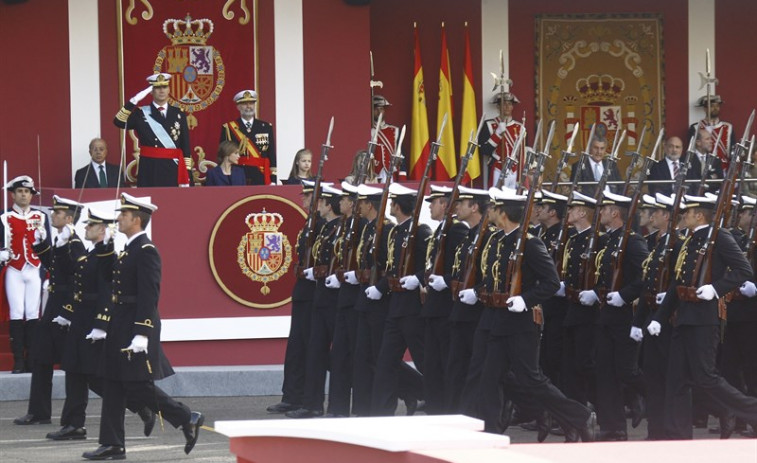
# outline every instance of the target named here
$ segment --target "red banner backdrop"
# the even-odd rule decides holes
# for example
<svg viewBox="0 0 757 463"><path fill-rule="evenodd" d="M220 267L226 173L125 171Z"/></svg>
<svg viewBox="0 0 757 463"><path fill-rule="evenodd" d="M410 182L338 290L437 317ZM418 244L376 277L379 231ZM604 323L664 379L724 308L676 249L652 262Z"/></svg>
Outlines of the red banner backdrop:
<svg viewBox="0 0 757 463"><path fill-rule="evenodd" d="M196 165L200 165L205 158L215 160L221 125L240 116L233 102L233 95L244 89L258 89L257 30L258 17L257 0L212 0L192 1L170 0L119 0L120 51L121 55L120 70L124 99L129 98L147 86L146 76L162 71L172 75L170 90L172 104L179 106L187 115L192 149ZM135 140L132 136L128 142L129 153L135 153ZM135 167L133 163L126 174L133 177Z"/></svg>

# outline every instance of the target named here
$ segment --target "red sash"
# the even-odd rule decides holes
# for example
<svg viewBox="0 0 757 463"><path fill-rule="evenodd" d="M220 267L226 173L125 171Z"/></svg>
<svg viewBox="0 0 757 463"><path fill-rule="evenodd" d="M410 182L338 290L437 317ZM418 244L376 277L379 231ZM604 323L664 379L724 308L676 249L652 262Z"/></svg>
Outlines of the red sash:
<svg viewBox="0 0 757 463"><path fill-rule="evenodd" d="M146 146L140 146L140 156L157 159L171 159L178 162L177 169L177 185L182 186L189 186L189 178L186 166L184 162L183 151L177 148L162 148Z"/></svg>
<svg viewBox="0 0 757 463"><path fill-rule="evenodd" d="M227 124L230 131L240 144L240 157L238 164L242 166L257 167L263 173L265 185L269 185L271 182L270 160L262 156L257 147L241 130L236 121L232 121Z"/></svg>

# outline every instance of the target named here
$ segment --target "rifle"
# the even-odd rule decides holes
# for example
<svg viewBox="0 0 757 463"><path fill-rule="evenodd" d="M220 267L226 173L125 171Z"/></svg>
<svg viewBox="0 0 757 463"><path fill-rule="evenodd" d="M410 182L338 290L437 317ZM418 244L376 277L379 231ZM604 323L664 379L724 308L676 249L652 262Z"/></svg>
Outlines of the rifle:
<svg viewBox="0 0 757 463"><path fill-rule="evenodd" d="M369 84L370 88L370 98L371 102L370 106L371 112L371 116L370 120L372 125L374 122L374 94L375 96L374 88L376 87L383 88L383 82L374 80L374 67L372 51L369 51L370 65L370 80ZM380 121L376 127L380 129Z"/></svg>
<svg viewBox="0 0 757 463"><path fill-rule="evenodd" d="M466 153L461 160L461 165L455 181L444 217L441 222L438 229L439 230L437 247L441 252L437 252L431 267L426 269L427 276L431 274L442 275L445 273L444 256L445 245L448 232L454 221L454 214L461 181L466 172L468 163L478 146L477 140L484 124L484 119L485 115L482 115L478 128L476 132L471 131Z"/></svg>
<svg viewBox="0 0 757 463"><path fill-rule="evenodd" d="M575 156L576 155L572 152L575 140L579 131L580 123L575 123L572 134L566 151L562 151L560 159L557 164L555 176L551 188L551 192L556 193L562 170L564 169L567 163L567 158ZM576 185L574 184L572 188L574 189Z"/></svg>
<svg viewBox="0 0 757 463"><path fill-rule="evenodd" d="M705 161L703 169L701 176L698 190L697 194L700 196L704 195L706 188L706 183L707 177L714 161L717 157L715 153L705 153ZM715 147L720 142L720 138L722 134L722 131L719 131L717 137ZM698 130L696 135L698 138Z"/></svg>
<svg viewBox="0 0 757 463"><path fill-rule="evenodd" d="M424 201L424 195L430 178L431 168L434 164L437 158L438 149L443 145L440 142L449 115L445 114L440 128L437 140L431 144L430 152L419 187L414 209L408 229L408 233L405 237L402 246L400 258L397 269L398 278L416 273L415 256L415 241L419 225L419 219Z"/></svg>
<svg viewBox="0 0 757 463"><path fill-rule="evenodd" d="M342 244L342 250L346 249L346 252L341 253L342 259L336 272L338 280L343 282L344 273L358 269L357 245L359 240L358 229L360 220L358 207L359 201L354 200L349 225L346 225L346 230ZM367 177L367 170L370 166L377 143L378 130L376 130L369 141L365 156L360 162L358 168L358 174L354 180L352 185L359 185L363 183ZM383 117L383 113L379 115L378 124L380 125Z"/></svg>
<svg viewBox="0 0 757 463"><path fill-rule="evenodd" d="M300 264L299 268L306 269L314 266L312 251L317 235L316 227L318 215L317 208L317 202L321 192L322 173L325 162L328 158L328 153L331 148L331 139L334 123L334 117L332 116L330 123L326 141L322 146L321 154L313 189L312 199L310 204L308 217L304 229L306 248L305 261Z"/></svg>
<svg viewBox="0 0 757 463"><path fill-rule="evenodd" d="M639 137L637 146L635 151L624 153L628 156L629 154L632 158L628 170L622 192L622 195L627 196L629 190L631 178L634 168L638 161L641 157L640 151L643 145L646 133L647 128L645 123L642 132L640 137ZM655 150L652 151L651 155L654 155ZM629 214L629 217L633 217L633 214ZM659 143L659 137L658 140Z"/></svg>
<svg viewBox="0 0 757 463"><path fill-rule="evenodd" d="M378 249L382 238L385 219L385 212L388 200L389 192L389 187L392 182L394 171L403 158L401 151L401 146L404 139L406 128L404 124L400 133L397 149L393 155L389 174L386 180L383 191L376 221L375 233L372 251L373 264L371 269L370 278L370 285L372 286L376 284L379 278L378 259Z"/></svg>
<svg viewBox="0 0 757 463"><path fill-rule="evenodd" d="M609 291L618 291L623 281L623 263L626 245L629 239L633 222L632 218L635 217L636 211L642 195L642 188L645 180L652 165L658 161L655 157L660 146L665 129L661 129L656 142L648 157L643 158L641 170L639 174L638 183L629 208L628 217L624 225L624 229L618 244L613 265L613 274Z"/></svg>
<svg viewBox="0 0 757 463"><path fill-rule="evenodd" d="M518 183L517 194L522 194L522 192L525 188L526 181L524 180L527 178L529 169L534 157L539 149L538 144L541 136L542 128L542 120L540 119L538 123L534 139L531 148L525 146L526 154L523 165L521 167L520 181ZM519 136L516 143L523 143L524 138Z"/></svg>
<svg viewBox="0 0 757 463"><path fill-rule="evenodd" d="M582 261L581 265L582 273L582 289L586 290L594 287L596 279L596 264L595 260L597 253L597 243L600 230L600 218L599 209L601 201L611 168L617 161L617 154L625 136L625 129L619 139L616 138L611 155L607 159L607 165L602 174L595 193L596 208L593 219L592 229L587 246L586 250L581 256Z"/></svg>

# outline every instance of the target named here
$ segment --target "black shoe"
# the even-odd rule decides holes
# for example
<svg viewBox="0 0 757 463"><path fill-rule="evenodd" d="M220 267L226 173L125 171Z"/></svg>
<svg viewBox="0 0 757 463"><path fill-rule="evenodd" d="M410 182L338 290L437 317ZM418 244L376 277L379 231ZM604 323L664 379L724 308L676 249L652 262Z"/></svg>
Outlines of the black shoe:
<svg viewBox="0 0 757 463"><path fill-rule="evenodd" d="M198 439L199 431L204 422L204 416L198 412L191 412L191 416L190 421L182 426L182 430L186 440L186 443L184 448L185 454L189 454L194 447Z"/></svg>
<svg viewBox="0 0 757 463"><path fill-rule="evenodd" d="M305 408L302 408L295 410L284 413L287 418L299 419L322 417L324 412L311 410Z"/></svg>
<svg viewBox="0 0 757 463"><path fill-rule="evenodd" d="M514 409L512 400L506 400L503 405L500 414L498 426L502 429L503 432L508 429L512 421Z"/></svg>
<svg viewBox="0 0 757 463"><path fill-rule="evenodd" d="M596 430L596 426L597 420L595 412L591 412L590 415L585 424L584 427L578 430L582 441L585 442L592 442L597 440Z"/></svg>
<svg viewBox="0 0 757 463"><path fill-rule="evenodd" d="M300 408L300 406L295 405L287 403L288 402L281 402L266 408L267 412L272 413L284 413L296 410Z"/></svg>
<svg viewBox="0 0 757 463"><path fill-rule="evenodd" d="M108 446L102 445L94 451L90 452L86 452L82 454L83 458L91 460L121 460L126 459L126 456L124 447L112 446Z"/></svg>
<svg viewBox="0 0 757 463"><path fill-rule="evenodd" d="M720 427L720 439L729 439L735 430L736 424L736 419L735 415L731 414L727 414L719 417Z"/></svg>
<svg viewBox="0 0 757 463"><path fill-rule="evenodd" d="M406 408L406 416L413 416L416 412L418 408L419 401L416 399L404 399L405 404Z"/></svg>
<svg viewBox="0 0 757 463"><path fill-rule="evenodd" d="M539 416L536 421L537 425L537 440L540 444L548 437L552 424L551 418L549 414L544 410Z"/></svg>
<svg viewBox="0 0 757 463"><path fill-rule="evenodd" d="M642 420L645 414L645 401L641 396L637 396L634 401L631 408L631 425L634 429L638 427Z"/></svg>
<svg viewBox="0 0 757 463"><path fill-rule="evenodd" d="M55 432L47 433L46 438L54 440L81 440L86 439L87 432L85 427L78 428L68 425Z"/></svg>
<svg viewBox="0 0 757 463"><path fill-rule="evenodd" d="M50 418L44 419L36 417L30 414L28 414L14 420L13 423L17 425L27 425L46 424L50 424L51 422Z"/></svg>
<svg viewBox="0 0 757 463"><path fill-rule="evenodd" d="M137 413L140 418L143 422L143 432L145 436L150 436L154 428L156 420L156 414L152 410L147 407L145 407L140 410Z"/></svg>
<svg viewBox="0 0 757 463"><path fill-rule="evenodd" d="M628 439L626 431L601 431L596 437L596 441L627 441Z"/></svg>

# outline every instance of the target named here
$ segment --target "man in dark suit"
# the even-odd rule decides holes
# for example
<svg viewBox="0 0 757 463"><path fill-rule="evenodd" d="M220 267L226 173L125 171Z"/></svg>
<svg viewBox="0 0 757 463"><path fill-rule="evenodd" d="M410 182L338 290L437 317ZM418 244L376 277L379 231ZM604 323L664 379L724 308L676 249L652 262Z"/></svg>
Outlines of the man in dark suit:
<svg viewBox="0 0 757 463"><path fill-rule="evenodd" d="M571 166L571 180L573 180L576 174L580 171L579 182L598 182L609 163L605 159L607 147L607 140L596 136L591 140L589 149L590 155L590 159L582 159ZM592 185L579 185L578 190L583 194L595 198L596 186ZM609 173L608 181L620 181L622 180L616 164L613 164ZM611 192L616 193L620 192L622 185L608 185Z"/></svg>
<svg viewBox="0 0 757 463"><path fill-rule="evenodd" d="M127 236L127 241L123 252L119 256L114 266L112 307L103 309L95 318L108 321L102 363L104 388L99 439L100 447L93 451L83 453L83 458L94 460L124 459L126 455L124 422L127 399L145 404L155 413L161 412L163 418L176 428L181 426L186 443L183 449L187 455L196 444L199 430L205 419L200 412L191 412L187 406L175 400L155 385L154 381L162 379L173 374L173 369L163 353L160 342L161 324L158 306L162 265L160 255L145 230L157 206L124 193L121 197L120 213L117 219L119 231Z"/></svg>
<svg viewBox="0 0 757 463"><path fill-rule="evenodd" d="M683 147L682 140L676 136L671 136L665 141L664 148L665 157L663 162L654 163L651 168L647 180L665 180L669 181L674 180L677 174L683 168L681 158L683 151ZM658 193L669 196L673 193L673 183L659 184L649 183L649 189L650 195L654 195ZM700 178L701 166L699 171L691 168L687 169L687 179L696 179Z"/></svg>
<svg viewBox="0 0 757 463"><path fill-rule="evenodd" d="M131 129L135 131L139 140L140 152L137 186L142 187L175 186L189 186L191 178L191 165L192 161L187 120L183 112L177 107L169 104L169 82L172 75L165 73L150 75L146 80L150 83L149 87L143 90L126 102L114 119L114 124L121 129ZM136 106L147 94L151 94L153 99L152 104L139 107Z"/></svg>
<svg viewBox="0 0 757 463"><path fill-rule="evenodd" d="M723 166L721 160L713 154L715 140L711 133L705 129L700 129L697 133L697 138L695 144L696 153L690 157L689 171L692 172L693 178L709 180L720 179L724 179L723 170ZM718 191L720 187L720 183L707 183L701 188L697 185L687 191L699 194ZM709 166L705 167L709 160Z"/></svg>
<svg viewBox="0 0 757 463"><path fill-rule="evenodd" d="M108 150L105 140L100 138L93 138L89 145L89 153L91 157L91 162L77 171L75 175L75 188L113 188L124 184L123 174L119 174L119 166L112 164L106 162Z"/></svg>
<svg viewBox="0 0 757 463"><path fill-rule="evenodd" d="M255 90L244 90L239 92L234 96L234 100L240 113L240 118L223 124L221 130L220 141L231 141L240 144L240 154L239 165L244 168L248 185L259 185L276 183L277 177L275 140L272 125L268 122L256 118L256 107L258 96Z"/></svg>

